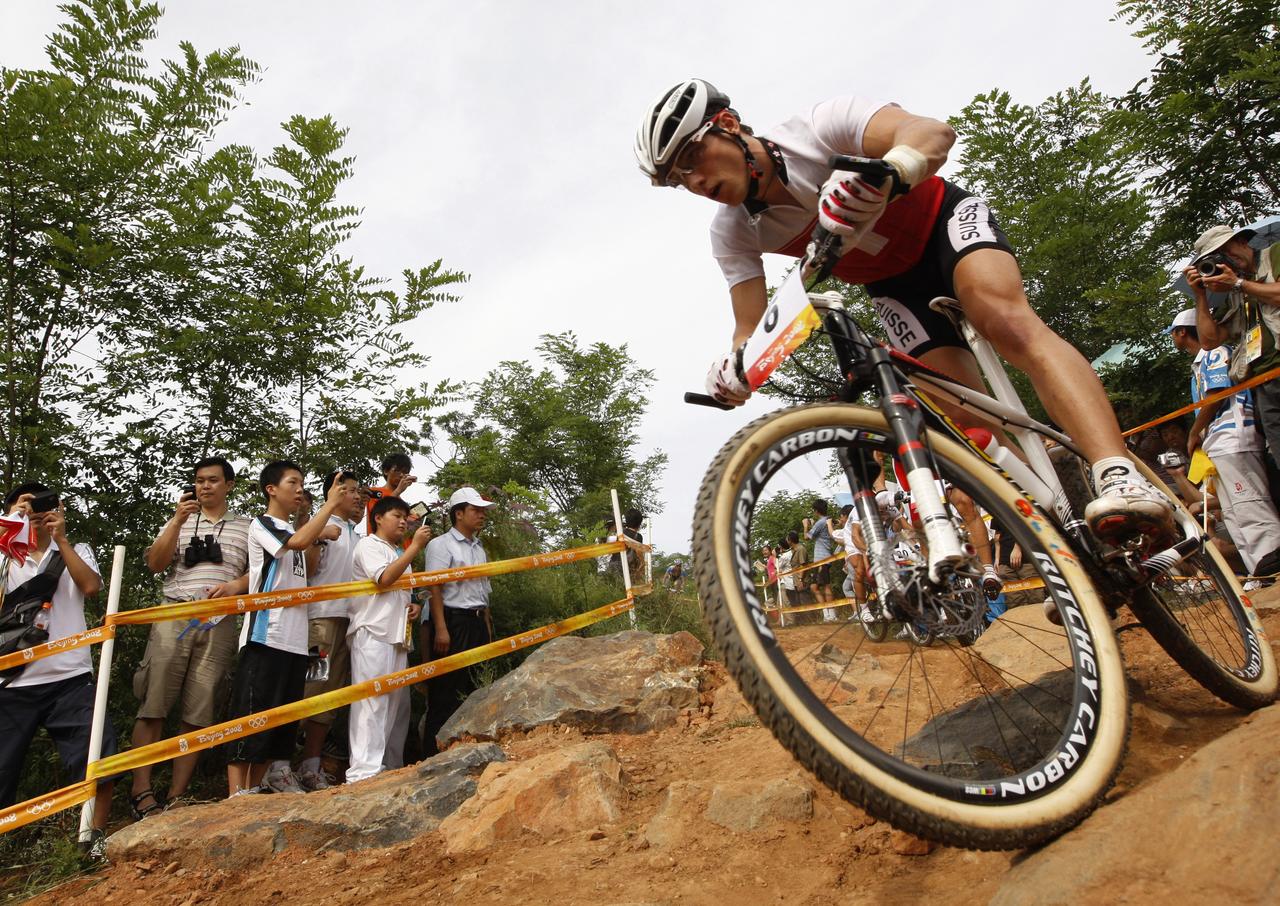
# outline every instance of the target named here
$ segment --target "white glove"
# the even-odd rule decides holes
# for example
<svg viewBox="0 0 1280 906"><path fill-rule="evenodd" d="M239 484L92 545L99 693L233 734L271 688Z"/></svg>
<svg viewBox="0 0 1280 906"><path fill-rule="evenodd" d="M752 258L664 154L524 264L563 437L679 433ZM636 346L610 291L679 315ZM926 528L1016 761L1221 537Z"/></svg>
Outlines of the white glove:
<svg viewBox="0 0 1280 906"><path fill-rule="evenodd" d="M863 176L855 172L836 171L820 189L818 218L821 226L830 232L846 239L863 236L882 214L888 201L888 186L875 186L865 181Z"/></svg>
<svg viewBox="0 0 1280 906"><path fill-rule="evenodd" d="M739 346L728 354L714 361L707 375L705 386L707 393L720 402L736 406L742 405L750 396L752 391L746 382L742 364L742 355L743 347Z"/></svg>

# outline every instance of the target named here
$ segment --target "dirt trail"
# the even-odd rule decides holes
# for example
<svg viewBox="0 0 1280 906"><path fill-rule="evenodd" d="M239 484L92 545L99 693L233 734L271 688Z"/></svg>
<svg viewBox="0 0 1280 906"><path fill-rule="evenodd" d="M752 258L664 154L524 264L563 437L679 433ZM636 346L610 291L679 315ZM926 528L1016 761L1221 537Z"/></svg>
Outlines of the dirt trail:
<svg viewBox="0 0 1280 906"><path fill-rule="evenodd" d="M940 847L921 855L907 855L919 842L896 833L816 784L813 820L734 834L689 814L686 845L659 849L646 842L644 828L663 805L669 783L680 780L710 783L801 775L795 761L753 719L710 711L711 692L700 712L687 714L677 727L654 734L595 736L616 750L628 776L630 797L619 822L561 839L526 838L477 855L449 856L436 833L388 850L319 854L285 853L249 872L231 873L212 865L125 863L50 891L35 902L111 902L143 899L156 904L318 904L429 900L472 904L520 902L650 904L795 903L915 903L935 897L951 902L986 903L1019 853L979 853ZM1108 799L1112 801L1175 767L1196 750L1239 724L1247 715L1220 704L1193 682L1137 627L1118 635L1134 689L1133 729L1126 766ZM524 759L579 738L578 733L545 729L503 744L511 759ZM1263 610L1263 622L1270 638L1280 637L1280 610ZM1259 604L1280 605L1280 586L1254 597ZM712 685L726 681L718 664L709 668Z"/></svg>

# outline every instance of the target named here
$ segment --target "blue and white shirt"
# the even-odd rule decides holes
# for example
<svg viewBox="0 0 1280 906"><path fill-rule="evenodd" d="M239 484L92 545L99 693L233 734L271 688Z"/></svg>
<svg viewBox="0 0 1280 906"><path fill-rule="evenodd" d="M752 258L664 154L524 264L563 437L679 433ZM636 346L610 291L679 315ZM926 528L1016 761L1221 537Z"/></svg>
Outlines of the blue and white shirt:
<svg viewBox="0 0 1280 906"><path fill-rule="evenodd" d="M285 544L293 529L287 522L265 514L252 521L249 536L249 592L284 591L307 587L307 576L304 552L291 550ZM240 637L241 648L249 642L255 642L287 652L304 655L308 654L308 609L306 605L250 612L247 616ZM268 525L274 527L275 532L268 529Z"/></svg>
<svg viewBox="0 0 1280 906"><path fill-rule="evenodd" d="M1209 456L1261 450L1261 439L1257 431L1251 391L1244 390L1219 403L1221 407L1219 413L1208 427L1202 442L1202 449ZM1206 396L1233 385L1228 373L1231 351L1229 347L1221 346L1211 350L1201 349L1194 360L1191 391L1193 402L1198 402Z"/></svg>

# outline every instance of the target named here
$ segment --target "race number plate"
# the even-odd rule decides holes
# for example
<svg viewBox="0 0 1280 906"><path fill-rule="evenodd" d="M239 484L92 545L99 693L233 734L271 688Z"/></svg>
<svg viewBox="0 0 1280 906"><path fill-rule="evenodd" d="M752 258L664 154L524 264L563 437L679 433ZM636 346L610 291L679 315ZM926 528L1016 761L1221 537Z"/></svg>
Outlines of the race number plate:
<svg viewBox="0 0 1280 906"><path fill-rule="evenodd" d="M806 340L814 329L820 325L820 317L809 301L802 278L802 269L797 267L774 293L763 317L746 343L743 354L743 364L748 384L753 391L763 385L773 371Z"/></svg>

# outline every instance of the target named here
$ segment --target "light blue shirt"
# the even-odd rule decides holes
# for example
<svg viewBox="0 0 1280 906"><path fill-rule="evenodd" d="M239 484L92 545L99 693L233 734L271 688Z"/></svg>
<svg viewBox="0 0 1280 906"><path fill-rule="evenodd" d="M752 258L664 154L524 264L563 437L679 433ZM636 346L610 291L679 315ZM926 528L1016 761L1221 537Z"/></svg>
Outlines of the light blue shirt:
<svg viewBox="0 0 1280 906"><path fill-rule="evenodd" d="M449 532L430 541L426 549L426 571L433 571L450 569L487 563L487 556L479 538L468 539L454 527ZM451 582L441 586L444 607L468 609L480 609L488 606L491 589L489 578L478 578L456 582ZM428 618L429 608L423 608L423 620Z"/></svg>

